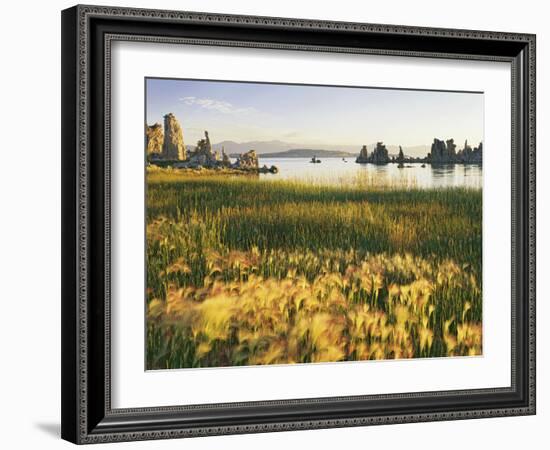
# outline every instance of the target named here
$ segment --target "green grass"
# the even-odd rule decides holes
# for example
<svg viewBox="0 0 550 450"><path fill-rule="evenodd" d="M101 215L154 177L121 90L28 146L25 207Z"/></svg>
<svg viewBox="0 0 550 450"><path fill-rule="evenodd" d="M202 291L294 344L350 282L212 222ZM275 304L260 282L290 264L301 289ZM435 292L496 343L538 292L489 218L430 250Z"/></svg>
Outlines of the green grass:
<svg viewBox="0 0 550 450"><path fill-rule="evenodd" d="M370 293L372 306L388 315L389 324L395 321L388 298L388 287L391 283L402 285L413 282L420 277L436 284L437 270L450 260L460 268L461 283L437 285L430 298L436 308L430 321L435 340L428 353L419 351L418 335L414 341L415 356L444 356L443 323L455 316L451 329L455 334L459 323L481 323L482 191L464 188L414 189L395 187L360 186L334 187L290 181L264 182L255 177L205 175L157 172L148 174L147 191L147 300L159 299L164 303L174 289L193 289L209 286L213 278L227 284L232 282L247 283L251 274L267 279L283 280L291 269L311 283L324 271L344 276L348 267L360 267L363 262L374 255L413 255L416 260L407 271L384 266L380 270L385 282L372 301L374 291ZM158 368L246 364L256 360L251 357L237 360L227 356L237 343L216 343L202 359L196 355L200 339L190 337L188 327L172 323L168 325L149 320L147 357L149 368ZM354 305L367 301L359 290L353 293L342 291ZM233 264L230 254L254 255L249 263ZM472 304L464 316L465 303ZM178 267L178 261L185 265L185 271Z"/></svg>

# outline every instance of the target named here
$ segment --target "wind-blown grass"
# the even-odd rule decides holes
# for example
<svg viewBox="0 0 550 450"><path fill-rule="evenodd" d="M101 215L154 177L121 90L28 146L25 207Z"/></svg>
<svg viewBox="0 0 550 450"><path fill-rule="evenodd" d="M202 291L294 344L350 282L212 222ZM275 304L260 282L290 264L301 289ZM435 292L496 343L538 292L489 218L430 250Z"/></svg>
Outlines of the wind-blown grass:
<svg viewBox="0 0 550 450"><path fill-rule="evenodd" d="M156 172L148 174L147 209L147 365L148 369L444 356L481 354L481 191L463 188L407 189L397 186L327 186L289 181L263 183L255 177Z"/></svg>

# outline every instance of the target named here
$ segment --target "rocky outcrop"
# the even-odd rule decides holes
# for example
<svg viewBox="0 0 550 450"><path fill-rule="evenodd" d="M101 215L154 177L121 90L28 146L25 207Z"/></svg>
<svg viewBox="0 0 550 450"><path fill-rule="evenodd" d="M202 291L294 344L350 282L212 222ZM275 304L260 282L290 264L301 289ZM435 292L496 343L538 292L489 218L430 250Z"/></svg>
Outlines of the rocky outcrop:
<svg viewBox="0 0 550 450"><path fill-rule="evenodd" d="M231 163L229 156L225 153L225 150L223 146L222 147L221 153L222 157L222 165L226 167L228 167L232 164Z"/></svg>
<svg viewBox="0 0 550 450"><path fill-rule="evenodd" d="M381 142L377 142L376 146L373 151L369 156L367 148L364 144L356 161L358 163L386 164L391 161L386 146Z"/></svg>
<svg viewBox="0 0 550 450"><path fill-rule="evenodd" d="M427 155L427 161L433 164L450 164L454 163L458 161L456 150L456 145L452 138L445 141L434 138L431 148L431 152Z"/></svg>
<svg viewBox="0 0 550 450"><path fill-rule="evenodd" d="M356 158L356 162L359 163L367 163L368 161L368 153L367 146L365 145L363 145L360 151L359 156Z"/></svg>
<svg viewBox="0 0 550 450"><path fill-rule="evenodd" d="M396 160L399 163L403 163L405 162L405 158L403 150L401 146L399 146L399 152L398 156Z"/></svg>
<svg viewBox="0 0 550 450"><path fill-rule="evenodd" d="M482 142L480 142L478 147L473 149L472 156L471 154L470 162L475 163L481 164L482 163L483 153L483 147Z"/></svg>
<svg viewBox="0 0 550 450"><path fill-rule="evenodd" d="M270 173L274 174L278 173L278 168L275 166L268 167L267 165L263 165L262 167L258 169L259 173Z"/></svg>
<svg viewBox="0 0 550 450"><path fill-rule="evenodd" d="M229 167L240 170L248 172L269 173L275 174L278 173L278 168L275 166L268 167L266 164L259 168L259 162L258 157L255 150L250 150L249 152L243 153L238 157L236 162Z"/></svg>
<svg viewBox="0 0 550 450"><path fill-rule="evenodd" d="M392 162L397 162L398 164L398 168L404 168L405 158L404 153L401 146L399 146L399 152L397 158L393 157L392 158Z"/></svg>
<svg viewBox="0 0 550 450"><path fill-rule="evenodd" d="M390 162L390 158L386 146L381 142L377 142L376 146L372 153L370 157L370 162L374 164L386 164Z"/></svg>
<svg viewBox="0 0 550 450"><path fill-rule="evenodd" d="M482 155L483 151L482 147L482 142L480 142L479 146L472 149L466 139L463 149L458 152L457 157L459 161L463 163L480 164L482 163Z"/></svg>
<svg viewBox="0 0 550 450"><path fill-rule="evenodd" d="M278 168L275 166L267 167L266 165L259 167L259 160L255 150L251 150L238 156L236 161L232 163L223 146L221 152L213 151L208 132L209 131L205 131L205 137L197 142L195 149L190 151L186 160L169 163L166 161L151 161L155 164L165 166L169 164L178 169L197 169L195 170L210 169L218 170L227 169L231 171L259 173L278 173Z"/></svg>
<svg viewBox="0 0 550 450"><path fill-rule="evenodd" d="M159 157L161 154L164 140L164 136L161 124L157 123L151 126L146 125L145 136L146 134L146 154L150 157Z"/></svg>
<svg viewBox="0 0 550 450"><path fill-rule="evenodd" d="M212 152L212 147L209 136L208 131L204 130L205 137L197 142L197 145L194 151L190 152L189 157L189 163L202 166L215 166L217 161L219 161L219 157L216 152Z"/></svg>
<svg viewBox="0 0 550 450"><path fill-rule="evenodd" d="M434 138L431 148L431 152L428 155L428 161L434 164L442 164L450 162L450 158L448 150L445 141Z"/></svg>
<svg viewBox="0 0 550 450"><path fill-rule="evenodd" d="M162 158L166 160L176 160L183 161L187 159L186 149L184 143L183 136L183 132L179 122L173 114L171 113L164 116L164 140L162 150Z"/></svg>
<svg viewBox="0 0 550 450"><path fill-rule="evenodd" d="M427 156L426 161L432 164L453 164L457 163L470 164L482 164L482 143L479 144L479 147L472 149L468 144L467 140L465 141L464 148L456 152L456 144L454 143L454 139L449 139L445 142L434 137L434 141L431 148L431 152Z"/></svg>
<svg viewBox="0 0 550 450"><path fill-rule="evenodd" d="M258 157L255 150L250 150L249 152L243 153L238 157L236 162L230 166L235 169L237 169L242 171L264 173L269 173L276 174L280 170L275 166L268 167L266 164L259 168L259 162Z"/></svg>
<svg viewBox="0 0 550 450"><path fill-rule="evenodd" d="M251 150L247 152L240 155L237 160L234 166L235 168L247 170L254 169L258 169L259 165L258 158L255 150Z"/></svg>
<svg viewBox="0 0 550 450"><path fill-rule="evenodd" d="M447 154L450 161L454 161L456 157L456 145L453 138L446 140Z"/></svg>
<svg viewBox="0 0 550 450"><path fill-rule="evenodd" d="M181 126L174 114L169 113L164 116L164 133L161 125L157 123L151 126L145 126L145 133L148 159L148 163L161 167L171 167L179 169L211 169L220 170L225 169L229 171L259 173L278 173L278 168L274 166L269 167L265 165L260 168L257 154L254 149L240 155L233 164L222 146L221 152L213 151L208 131L204 131L204 138L200 139L194 149L187 150L183 140L183 131Z"/></svg>

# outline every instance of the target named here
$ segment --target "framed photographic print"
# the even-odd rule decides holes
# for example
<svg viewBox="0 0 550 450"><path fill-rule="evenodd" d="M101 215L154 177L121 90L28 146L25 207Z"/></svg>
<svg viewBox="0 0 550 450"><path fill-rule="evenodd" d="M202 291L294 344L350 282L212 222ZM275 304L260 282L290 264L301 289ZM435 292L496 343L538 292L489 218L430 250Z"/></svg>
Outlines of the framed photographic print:
<svg viewBox="0 0 550 450"><path fill-rule="evenodd" d="M63 189L62 352L62 436L75 444L535 414L535 35L90 6L76 6L62 12L62 185Z"/></svg>

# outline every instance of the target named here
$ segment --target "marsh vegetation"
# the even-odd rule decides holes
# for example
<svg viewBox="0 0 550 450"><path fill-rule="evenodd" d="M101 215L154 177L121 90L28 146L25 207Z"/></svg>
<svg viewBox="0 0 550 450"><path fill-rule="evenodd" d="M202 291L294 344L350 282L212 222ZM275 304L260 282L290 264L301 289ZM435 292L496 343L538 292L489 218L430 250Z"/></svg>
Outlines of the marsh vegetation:
<svg viewBox="0 0 550 450"><path fill-rule="evenodd" d="M478 355L482 353L481 324L482 317L481 286L481 191L467 188L423 189L358 184L339 187L285 180L267 183L255 177L178 172L150 171L147 180L147 368L152 369L319 362L379 359Z"/></svg>

